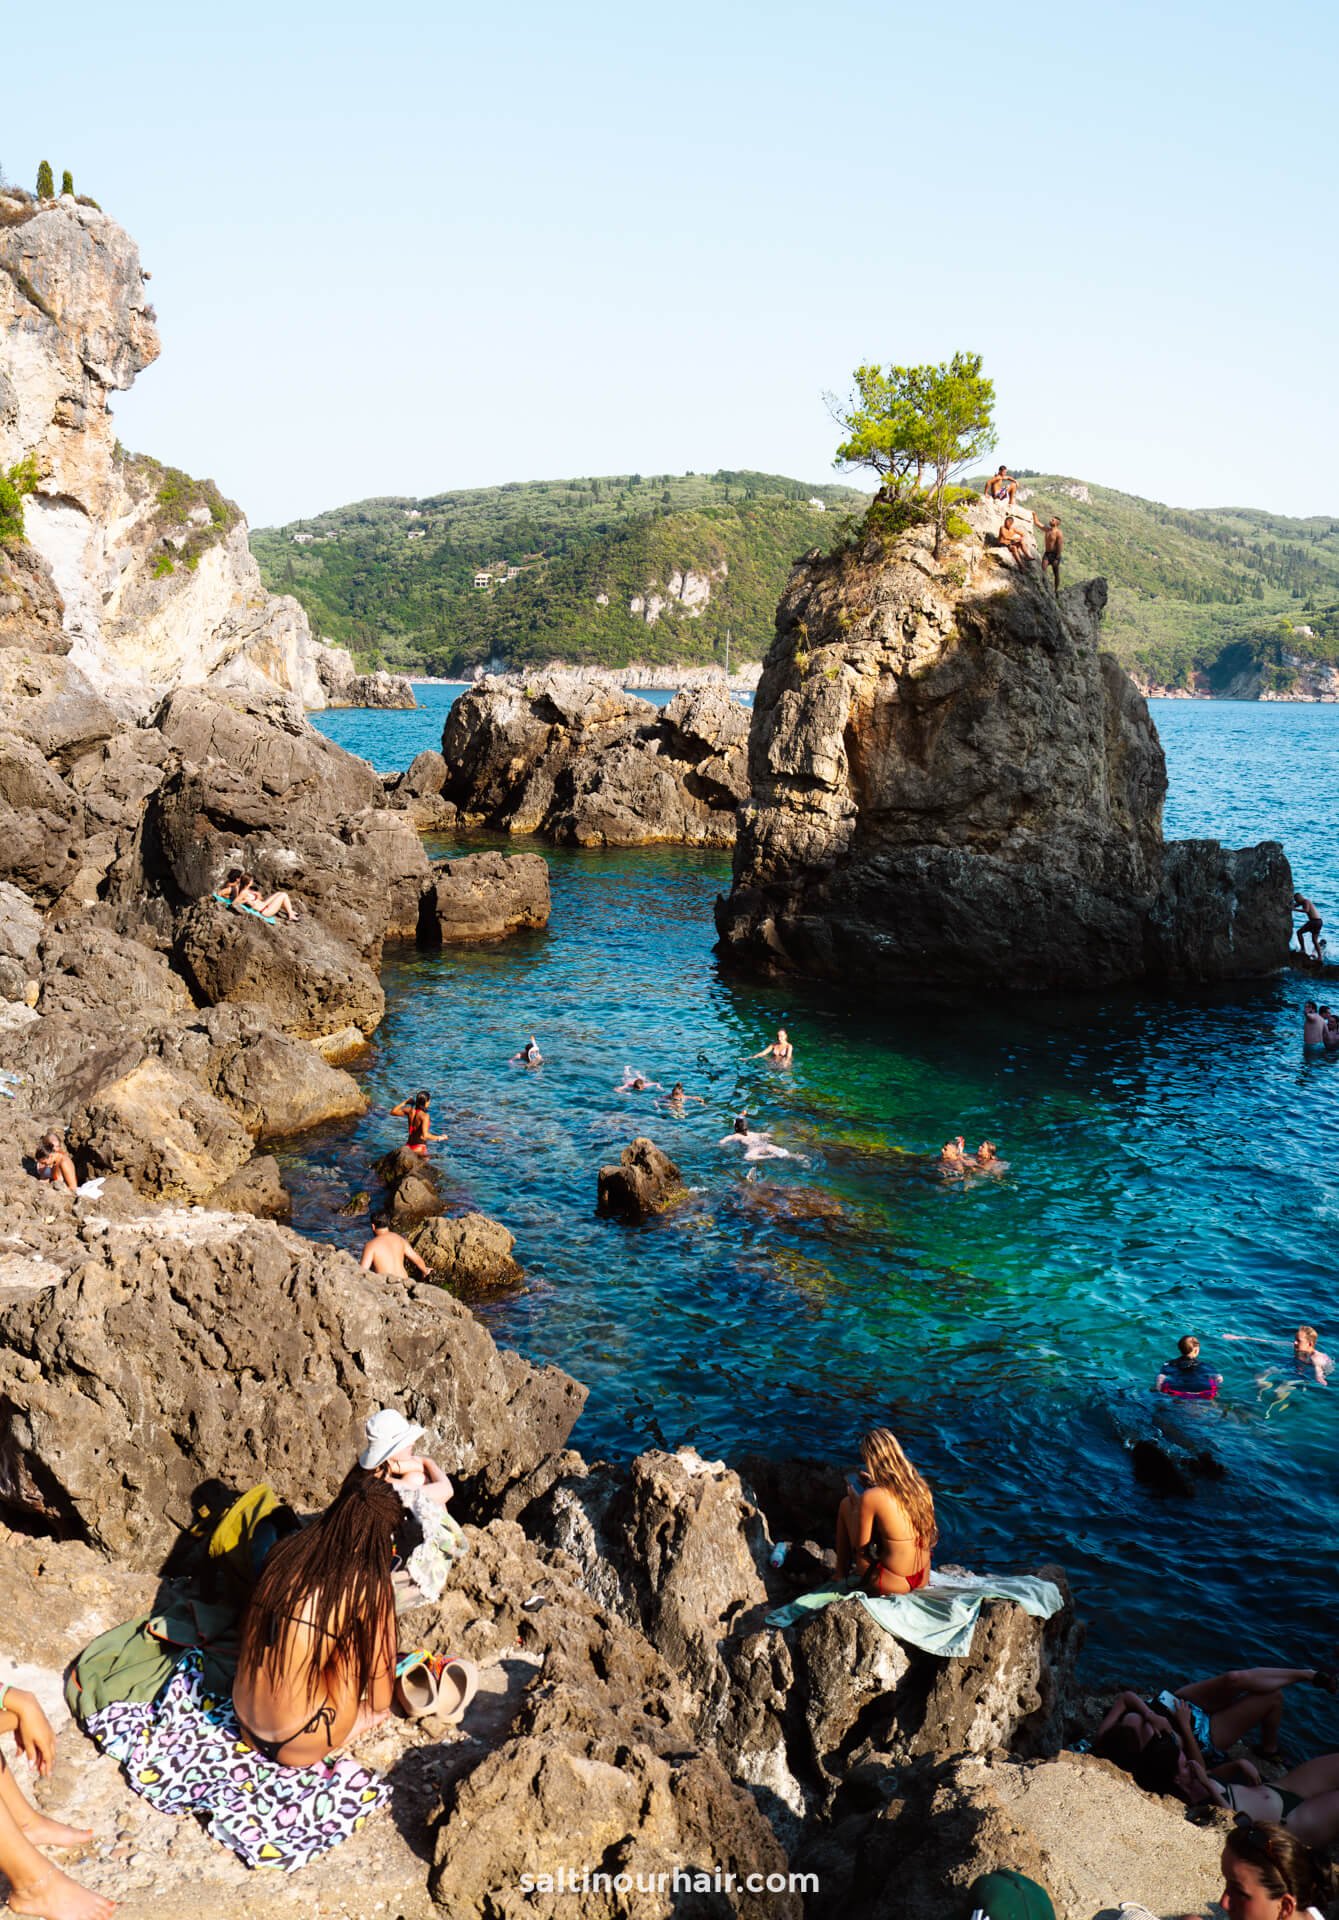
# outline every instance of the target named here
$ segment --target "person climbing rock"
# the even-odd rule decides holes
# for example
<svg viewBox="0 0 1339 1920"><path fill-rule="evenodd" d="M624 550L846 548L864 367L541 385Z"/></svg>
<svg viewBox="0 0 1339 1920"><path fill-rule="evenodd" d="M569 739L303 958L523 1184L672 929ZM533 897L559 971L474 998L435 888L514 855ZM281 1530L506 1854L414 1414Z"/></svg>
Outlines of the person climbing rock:
<svg viewBox="0 0 1339 1920"><path fill-rule="evenodd" d="M392 1229L385 1213L379 1213L372 1218L372 1235L363 1248L360 1263L361 1269L385 1277L408 1279L404 1262L409 1261L426 1277L430 1268L405 1237Z"/></svg>
<svg viewBox="0 0 1339 1920"><path fill-rule="evenodd" d="M1313 902L1299 892L1293 894L1293 906L1304 914L1303 925L1297 929L1298 952L1305 953L1306 936L1310 934L1314 959L1318 961L1322 958L1322 946L1319 937L1323 927L1323 922Z"/></svg>

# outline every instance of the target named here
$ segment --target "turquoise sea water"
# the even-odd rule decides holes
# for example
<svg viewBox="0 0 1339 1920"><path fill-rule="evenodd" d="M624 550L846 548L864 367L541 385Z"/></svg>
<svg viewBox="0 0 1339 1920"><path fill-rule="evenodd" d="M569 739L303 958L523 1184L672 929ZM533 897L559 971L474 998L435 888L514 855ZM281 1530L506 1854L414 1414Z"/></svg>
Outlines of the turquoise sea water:
<svg viewBox="0 0 1339 1920"><path fill-rule="evenodd" d="M1089 1626L1092 1675L1188 1677L1247 1660L1306 1658L1333 1648L1339 1388L1300 1390L1283 1406L1256 1379L1271 1364L1287 1375L1291 1328L1310 1319L1339 1355L1334 1255L1339 1198L1335 1159L1339 1066L1302 1058L1302 976L1172 998L1133 993L1088 999L919 1005L851 983L844 989L743 983L715 969L711 900L728 882L728 859L678 850L591 854L546 849L554 889L549 931L478 951L387 952L388 1013L361 1072L381 1112L303 1143L287 1164L302 1228L356 1245L361 1231L332 1212L401 1130L383 1109L419 1083L431 1087L452 1199L500 1217L516 1233L527 1289L481 1311L498 1340L574 1372L592 1391L573 1440L589 1458L690 1441L710 1457L756 1451L849 1459L869 1424L892 1424L937 1489L944 1560L1004 1569L1056 1558L1070 1570ZM1329 800L1339 768L1339 708L1160 702L1155 707L1171 770L1168 833L1284 839L1300 882L1339 923L1339 865ZM689 1206L640 1230L595 1219L595 1170L641 1130L672 1152L695 1191ZM449 694L426 688L424 712L316 715L323 730L385 769L436 743ZM1162 1427L1214 1450L1228 1471L1186 1500L1153 1495L1133 1480L1129 1443ZM1147 1389L1185 1330L1228 1377L1218 1404L1181 1410ZM931 1163L945 1137L995 1138L1011 1170L1001 1181L945 1186ZM719 1141L744 1103L799 1159L747 1168ZM677 1121L645 1095L614 1092L627 1064L705 1097ZM1339 1712L1313 1693L1297 1707L1312 1738L1339 1746ZM790 1073L747 1060L783 1020L798 1048ZM533 1029L547 1058L536 1072L507 1064Z"/></svg>

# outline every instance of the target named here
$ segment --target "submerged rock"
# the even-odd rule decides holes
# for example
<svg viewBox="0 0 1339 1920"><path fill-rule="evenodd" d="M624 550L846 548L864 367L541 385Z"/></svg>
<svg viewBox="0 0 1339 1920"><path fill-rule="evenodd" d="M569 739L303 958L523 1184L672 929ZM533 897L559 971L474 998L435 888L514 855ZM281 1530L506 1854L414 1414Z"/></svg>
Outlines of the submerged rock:
<svg viewBox="0 0 1339 1920"><path fill-rule="evenodd" d="M644 1219L663 1210L683 1189L680 1169L651 1140L640 1137L623 1149L618 1166L605 1166L599 1170L597 1188L597 1211L602 1214L636 1220Z"/></svg>
<svg viewBox="0 0 1339 1920"><path fill-rule="evenodd" d="M514 1237L504 1226L477 1212L454 1218L427 1218L406 1237L432 1270L432 1277L454 1292L469 1294L515 1285L523 1279L522 1269L512 1256Z"/></svg>
<svg viewBox="0 0 1339 1920"><path fill-rule="evenodd" d="M747 713L716 686L678 695L664 708L567 673L550 672L524 687L488 679L455 701L444 730L442 751L447 771L442 796L459 810L462 824L544 835L557 843L593 847L680 843L722 847L734 844L736 809L746 793Z"/></svg>
<svg viewBox="0 0 1339 1920"><path fill-rule="evenodd" d="M1019 572L993 543L1003 516L985 500L967 510L971 529L934 559L927 529L803 562L783 597L755 705L750 741L751 803L743 810L731 892L716 909L724 954L747 966L890 983L992 984L1030 991L1141 979L1202 979L1262 974L1282 964L1290 933L1291 871L1274 843L1232 854L1204 841L1165 848L1160 824L1166 779L1162 750L1145 701L1099 642L1106 583L1096 580L1053 594L1035 567Z"/></svg>

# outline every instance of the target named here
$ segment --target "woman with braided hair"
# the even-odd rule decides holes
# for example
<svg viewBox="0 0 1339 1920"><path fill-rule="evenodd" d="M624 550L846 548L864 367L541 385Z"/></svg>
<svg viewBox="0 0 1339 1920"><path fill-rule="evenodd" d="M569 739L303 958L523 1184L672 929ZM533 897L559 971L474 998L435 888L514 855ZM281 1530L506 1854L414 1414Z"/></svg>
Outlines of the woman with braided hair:
<svg viewBox="0 0 1339 1920"><path fill-rule="evenodd" d="M404 1504L381 1472L352 1468L330 1507L308 1526L278 1543L267 1559L253 1593L244 1623L233 1701L246 1743L268 1758L298 1769L323 1759L387 1716L392 1702L397 1651L392 1579L395 1532L404 1522Z"/></svg>

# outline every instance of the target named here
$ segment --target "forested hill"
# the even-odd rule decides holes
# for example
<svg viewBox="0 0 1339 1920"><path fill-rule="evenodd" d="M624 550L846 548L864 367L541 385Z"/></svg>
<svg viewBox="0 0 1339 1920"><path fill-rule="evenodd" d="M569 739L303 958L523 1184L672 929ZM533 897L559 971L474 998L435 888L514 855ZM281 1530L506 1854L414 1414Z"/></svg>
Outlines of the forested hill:
<svg viewBox="0 0 1339 1920"><path fill-rule="evenodd" d="M1020 472L1019 507L1043 520L1057 513L1065 533L1066 580L1105 575L1111 591L1104 627L1106 643L1140 679L1169 687L1251 696L1263 690L1288 691L1298 683L1298 661L1339 662L1339 515L1292 520L1253 509L1179 509L1073 479Z"/></svg>
<svg viewBox="0 0 1339 1920"><path fill-rule="evenodd" d="M454 675L494 660L516 665L557 657L606 664L720 661L728 628L733 662L761 658L771 640L774 610L794 559L847 533L870 497L841 486L815 486L773 475L723 471L712 475L624 476L523 483L437 495L365 501L278 529L254 530L251 542L268 587L297 594L319 632L353 647L363 662ZM1106 628L1112 650L1147 683L1245 695L1303 685L1307 662L1339 662L1339 518L1290 520L1252 509L1182 510L1065 477L1020 473L1022 511L1063 518L1068 581L1102 573L1112 588Z"/></svg>
<svg viewBox="0 0 1339 1920"><path fill-rule="evenodd" d="M722 661L729 631L732 664L763 657L772 636L775 608L794 559L828 542L871 497L848 487L805 483L763 473L721 471L711 475L622 476L521 483L433 496L369 500L278 529L253 530L252 547L267 583L298 596L318 632L353 647L362 662L453 675L493 660L515 665L557 658L612 665Z"/></svg>

